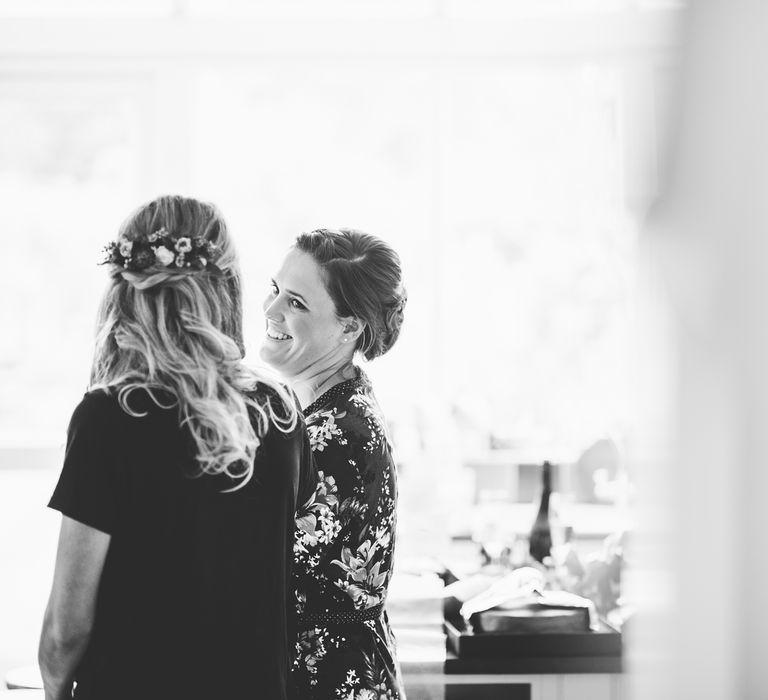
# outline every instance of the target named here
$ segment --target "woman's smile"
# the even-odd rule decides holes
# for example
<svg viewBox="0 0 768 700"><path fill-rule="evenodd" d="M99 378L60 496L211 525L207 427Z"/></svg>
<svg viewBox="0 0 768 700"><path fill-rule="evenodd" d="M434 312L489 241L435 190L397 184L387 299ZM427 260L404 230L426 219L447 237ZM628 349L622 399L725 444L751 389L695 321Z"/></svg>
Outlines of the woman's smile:
<svg viewBox="0 0 768 700"><path fill-rule="evenodd" d="M276 341L280 341L291 340L292 336L273 329L268 326L266 332L266 337L270 340Z"/></svg>
<svg viewBox="0 0 768 700"><path fill-rule="evenodd" d="M263 306L266 324L264 340L261 349L261 358L287 378L294 380L305 375L313 376L335 366L352 348L342 340L345 328L336 313L335 306L325 287L320 268L309 254L295 250L290 251L271 283L269 292Z"/></svg>

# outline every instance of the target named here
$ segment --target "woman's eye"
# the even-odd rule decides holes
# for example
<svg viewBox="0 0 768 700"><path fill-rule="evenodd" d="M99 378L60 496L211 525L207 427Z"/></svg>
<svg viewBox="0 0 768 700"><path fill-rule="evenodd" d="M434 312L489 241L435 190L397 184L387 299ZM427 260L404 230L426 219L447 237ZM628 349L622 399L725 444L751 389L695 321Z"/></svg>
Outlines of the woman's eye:
<svg viewBox="0 0 768 700"><path fill-rule="evenodd" d="M270 286L270 291L273 296L277 295L279 291L276 284L272 283Z"/></svg>
<svg viewBox="0 0 768 700"><path fill-rule="evenodd" d="M298 309L303 310L307 308L296 298L290 300L290 303L292 307Z"/></svg>

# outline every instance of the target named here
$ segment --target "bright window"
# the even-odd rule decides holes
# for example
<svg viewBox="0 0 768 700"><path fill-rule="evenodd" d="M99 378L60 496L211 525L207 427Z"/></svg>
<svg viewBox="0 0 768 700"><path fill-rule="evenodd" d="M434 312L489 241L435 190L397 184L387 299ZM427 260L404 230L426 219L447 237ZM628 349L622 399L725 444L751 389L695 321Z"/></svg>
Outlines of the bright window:
<svg viewBox="0 0 768 700"><path fill-rule="evenodd" d="M0 277L4 329L0 342L0 446L53 446L61 443L73 404L86 389L97 305L105 283L104 270L97 267L101 248L136 201L146 134L143 128L143 99L141 85L135 81L76 76L47 75L0 75L0 185L5 203L4 271Z"/></svg>
<svg viewBox="0 0 768 700"><path fill-rule="evenodd" d="M4 206L0 301L0 530L0 560L10 562L0 586L0 619L9 621L0 641L0 670L33 660L39 620L51 578L56 520L41 514L56 475L68 420L88 383L95 313L107 276L97 264L101 249L133 207L161 193L179 192L215 201L223 210L240 248L246 280L246 333L252 359L263 331L261 303L269 276L296 234L319 226L361 228L389 239L403 258L409 298L402 338L391 354L369 365L377 393L389 420L400 464L399 560L437 553L450 534L469 528L475 483L466 464L495 458L491 444L514 450L556 446L573 456L601 437L628 438L633 409L630 397L636 224L655 188L661 86L673 46L674 0L336 0L320 3L297 0L179 0L159 2L0 0L0 190ZM528 511L520 514L518 532L531 525Z"/></svg>

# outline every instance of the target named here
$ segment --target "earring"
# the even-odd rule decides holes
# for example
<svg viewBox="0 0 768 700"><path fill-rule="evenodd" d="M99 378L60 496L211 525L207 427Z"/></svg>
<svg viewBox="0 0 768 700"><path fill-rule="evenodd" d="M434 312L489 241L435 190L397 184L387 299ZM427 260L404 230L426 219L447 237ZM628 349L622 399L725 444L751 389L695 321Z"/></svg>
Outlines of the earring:
<svg viewBox="0 0 768 700"><path fill-rule="evenodd" d="M343 341L344 342L348 342L348 338L344 338Z"/></svg>

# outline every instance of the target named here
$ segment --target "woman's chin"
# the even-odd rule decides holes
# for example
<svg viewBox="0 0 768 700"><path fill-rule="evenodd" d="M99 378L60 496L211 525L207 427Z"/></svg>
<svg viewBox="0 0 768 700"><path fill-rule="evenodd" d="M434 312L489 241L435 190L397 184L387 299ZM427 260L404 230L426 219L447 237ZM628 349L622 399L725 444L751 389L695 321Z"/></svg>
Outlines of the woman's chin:
<svg viewBox="0 0 768 700"><path fill-rule="evenodd" d="M271 368L284 376L289 368L286 358L286 354L287 348L281 346L282 341L277 341L267 338L262 344L259 350L259 356L261 360Z"/></svg>
<svg viewBox="0 0 768 700"><path fill-rule="evenodd" d="M268 341L264 341L259 348L259 356L262 361L274 369L279 369L279 363L276 355L275 348L269 347Z"/></svg>

